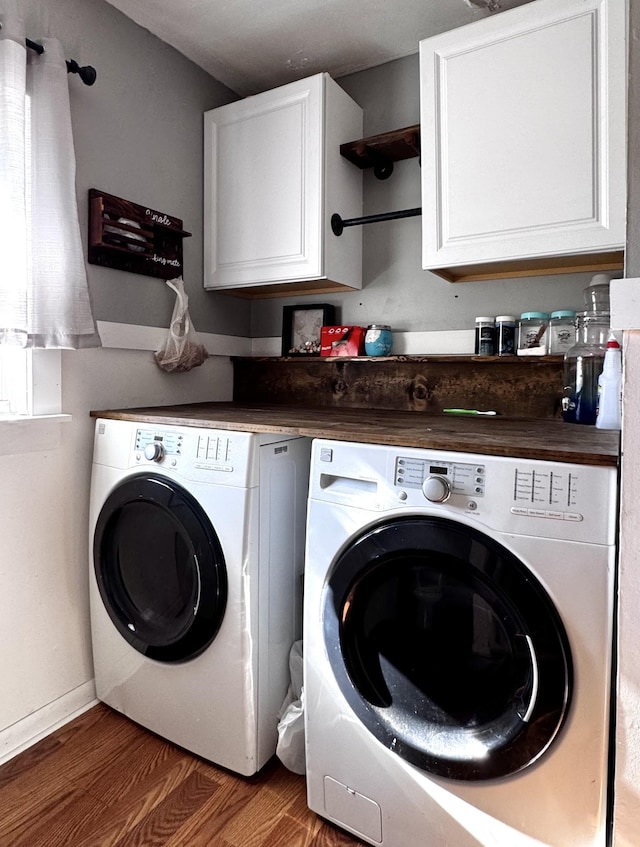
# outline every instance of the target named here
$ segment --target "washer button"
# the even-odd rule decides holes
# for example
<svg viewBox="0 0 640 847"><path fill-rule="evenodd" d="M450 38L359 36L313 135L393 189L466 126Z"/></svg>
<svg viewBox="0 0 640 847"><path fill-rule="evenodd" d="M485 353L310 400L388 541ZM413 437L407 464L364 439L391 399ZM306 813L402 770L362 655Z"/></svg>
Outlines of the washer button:
<svg viewBox="0 0 640 847"><path fill-rule="evenodd" d="M583 521L583 516L579 513L575 513L566 512L564 515L564 520L568 521L579 522Z"/></svg>
<svg viewBox="0 0 640 847"><path fill-rule="evenodd" d="M523 507L512 507L510 511L511 511L512 514L522 516L526 516L529 514L529 510L527 508Z"/></svg>

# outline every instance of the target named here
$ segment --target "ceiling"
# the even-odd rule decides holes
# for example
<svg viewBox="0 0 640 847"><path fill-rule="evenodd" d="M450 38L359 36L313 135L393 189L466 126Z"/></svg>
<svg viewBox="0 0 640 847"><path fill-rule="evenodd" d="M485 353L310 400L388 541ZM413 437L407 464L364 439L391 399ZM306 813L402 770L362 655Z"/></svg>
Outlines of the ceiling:
<svg viewBox="0 0 640 847"><path fill-rule="evenodd" d="M532 0L106 0L114 7L180 52L238 94L246 96L322 71L336 77L373 67L416 52L421 39L524 4Z"/></svg>

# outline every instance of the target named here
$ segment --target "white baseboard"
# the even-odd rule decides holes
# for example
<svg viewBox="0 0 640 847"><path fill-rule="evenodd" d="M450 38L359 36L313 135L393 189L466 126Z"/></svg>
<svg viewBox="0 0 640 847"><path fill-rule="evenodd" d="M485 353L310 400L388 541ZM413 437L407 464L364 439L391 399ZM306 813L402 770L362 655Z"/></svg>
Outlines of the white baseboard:
<svg viewBox="0 0 640 847"><path fill-rule="evenodd" d="M416 332L393 332L393 354L399 355L472 354L474 347L474 329ZM264 337L250 338L214 334L199 332L198 336L210 355L255 357L268 356L281 356L281 337ZM103 347L140 350L154 350L159 348L165 339L167 330L163 328L105 322L98 322L98 327Z"/></svg>
<svg viewBox="0 0 640 847"><path fill-rule="evenodd" d="M8 727L0 731L0 765L14 757L87 710L97 703L94 680L90 680Z"/></svg>
<svg viewBox="0 0 640 847"><path fill-rule="evenodd" d="M103 347L110 348L152 351L159 349L166 339L168 330L166 328L98 321L97 324ZM198 341L205 346L209 355L232 356L249 356L251 352L251 339L238 336L231 336L201 332L197 332Z"/></svg>

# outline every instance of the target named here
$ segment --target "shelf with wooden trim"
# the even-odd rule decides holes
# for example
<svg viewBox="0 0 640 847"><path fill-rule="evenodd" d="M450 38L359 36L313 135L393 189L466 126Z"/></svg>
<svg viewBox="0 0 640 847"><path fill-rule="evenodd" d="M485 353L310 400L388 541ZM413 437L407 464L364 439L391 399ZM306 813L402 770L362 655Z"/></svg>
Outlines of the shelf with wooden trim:
<svg viewBox="0 0 640 847"><path fill-rule="evenodd" d="M538 257L481 263L444 268L430 269L431 272L452 283L540 276L573 273L584 273L615 272L624 270L624 251L619 251L549 257Z"/></svg>
<svg viewBox="0 0 640 847"><path fill-rule="evenodd" d="M420 156L420 125L413 125L408 127L345 143L340 146L340 154L349 161L361 169L373 168L377 178L386 179L392 174L394 162Z"/></svg>

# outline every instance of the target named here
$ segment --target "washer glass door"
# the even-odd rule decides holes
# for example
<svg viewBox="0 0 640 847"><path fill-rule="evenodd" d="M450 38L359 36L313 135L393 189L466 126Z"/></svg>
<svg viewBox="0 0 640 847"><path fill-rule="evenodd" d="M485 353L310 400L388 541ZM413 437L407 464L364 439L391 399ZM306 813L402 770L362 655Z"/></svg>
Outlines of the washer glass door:
<svg viewBox="0 0 640 847"><path fill-rule="evenodd" d="M526 566L507 549L479 531L448 519L409 517L380 523L354 540L334 563L323 596L323 625L327 651L339 687L360 720L388 748L429 773L463 781L502 777L527 767L547 750L560 730L569 708L572 671L569 643L559 615L545 590Z"/></svg>
<svg viewBox="0 0 640 847"><path fill-rule="evenodd" d="M226 567L220 543L209 519L200 505L186 490L169 479L156 474L142 474L127 479L114 489L105 502L98 518L94 536L94 567L98 588L106 609L119 632L134 648L148 657L165 662L183 661L197 656L213 641L223 618L227 596Z"/></svg>

